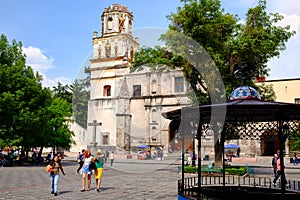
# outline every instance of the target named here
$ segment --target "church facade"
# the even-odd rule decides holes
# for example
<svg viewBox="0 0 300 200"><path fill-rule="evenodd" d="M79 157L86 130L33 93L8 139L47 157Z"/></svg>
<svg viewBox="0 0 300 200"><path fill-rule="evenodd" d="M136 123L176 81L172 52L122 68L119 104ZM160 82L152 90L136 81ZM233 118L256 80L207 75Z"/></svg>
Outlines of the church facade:
<svg viewBox="0 0 300 200"><path fill-rule="evenodd" d="M166 151L173 147L169 146L172 138L169 134L169 121L163 118L161 113L189 105L189 100L186 94L187 87L181 70L171 70L167 72L154 72L148 69L137 72L130 72L130 68L134 53L139 50L139 40L133 36L133 24L134 20L133 13L125 6L118 4L113 4L105 9L101 17L102 33L94 32L93 41L93 57L90 62L91 80L90 99L88 103L88 125L87 132L84 139L88 148L95 147L103 150L128 152L133 150L140 145L146 145L154 149L160 148L161 150Z"/></svg>
<svg viewBox="0 0 300 200"><path fill-rule="evenodd" d="M144 70L136 72L130 72L130 68L133 58L133 54L139 50L139 40L133 36L133 27L134 17L127 7L119 4L113 4L103 10L101 17L101 33L95 31L92 39L93 49L93 56L90 61L91 77L90 99L88 103L88 126L87 130L75 128L79 126L70 127L75 133L77 148L72 147L74 152L80 151L83 148L88 148L95 147L104 150L123 152L135 151L137 146L142 145L147 145L153 150L160 148L166 153L182 149L180 143L176 141L175 125L169 120L162 117L161 113L181 108L191 104L185 92L189 89L181 70L171 70L168 72L157 72L149 70L146 66ZM240 140L226 141L235 143L241 146L241 156L271 156L278 147L278 142L276 133L267 132L253 140ZM285 80L263 81L268 85L273 85L277 97L276 101L294 103L300 103L299 85L300 79L293 79L291 80ZM213 138L213 134L205 136L202 140L201 149L202 155L208 155L214 158ZM195 141L195 149L197 149L197 141ZM288 154L288 144L286 149Z"/></svg>

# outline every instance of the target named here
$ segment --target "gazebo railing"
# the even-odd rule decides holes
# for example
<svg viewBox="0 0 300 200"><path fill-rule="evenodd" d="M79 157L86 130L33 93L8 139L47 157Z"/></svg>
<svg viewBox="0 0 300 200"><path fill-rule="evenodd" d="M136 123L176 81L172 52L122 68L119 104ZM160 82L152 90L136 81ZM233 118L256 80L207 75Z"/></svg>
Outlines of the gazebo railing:
<svg viewBox="0 0 300 200"><path fill-rule="evenodd" d="M229 175L225 177L225 186L245 186L267 188L272 188L270 187L281 189L281 184L280 186L281 181L277 181L277 185L273 187L272 182L273 178L268 177L246 176L233 176ZM198 187L198 177L188 177L184 179L184 186L182 187L182 180L178 180L178 194L179 194L185 197L194 196L194 194ZM201 186L205 187L206 186L222 186L223 184L223 177L221 176L202 176L201 179ZM298 180L288 180L289 186L286 190L289 191L300 191L300 181ZM183 188L183 191L180 189Z"/></svg>

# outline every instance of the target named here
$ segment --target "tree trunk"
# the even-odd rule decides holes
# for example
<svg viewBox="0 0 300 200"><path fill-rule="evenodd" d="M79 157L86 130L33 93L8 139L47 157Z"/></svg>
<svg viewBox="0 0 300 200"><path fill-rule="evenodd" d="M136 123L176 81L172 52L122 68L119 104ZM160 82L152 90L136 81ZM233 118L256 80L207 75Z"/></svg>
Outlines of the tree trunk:
<svg viewBox="0 0 300 200"><path fill-rule="evenodd" d="M223 146L221 142L219 141L221 140L218 140L215 145L214 148L215 146L215 166L221 167L223 165L222 160Z"/></svg>

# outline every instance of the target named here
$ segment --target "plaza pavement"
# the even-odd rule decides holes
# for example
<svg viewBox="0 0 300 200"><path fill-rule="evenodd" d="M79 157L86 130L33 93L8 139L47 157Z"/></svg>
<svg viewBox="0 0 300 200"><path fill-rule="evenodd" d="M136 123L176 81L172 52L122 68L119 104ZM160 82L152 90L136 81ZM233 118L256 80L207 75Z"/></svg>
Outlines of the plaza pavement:
<svg viewBox="0 0 300 200"><path fill-rule="evenodd" d="M177 199L177 180L181 177L177 172L177 165L164 165L163 162L155 164L156 168L152 170L149 164L121 162L116 161L111 169L109 163L105 164L100 192L95 191L95 181L93 177L90 191L81 192L81 176L75 173L78 165L74 160L63 160L63 165L66 176L61 175L59 179L58 190L59 191L58 196L54 196L51 192L50 179L48 174L45 170L45 166L26 166L0 167L0 200L8 200L61 199L83 200L94 199L99 199L108 200L113 199L117 200L122 199L138 200L145 199L168 199L172 200ZM117 168L122 166L121 170ZM161 167L157 168L158 164Z"/></svg>
<svg viewBox="0 0 300 200"><path fill-rule="evenodd" d="M81 176L75 173L78 166L74 158L62 160L66 176L61 175L59 181L59 192L58 197L50 194L51 190L50 185L50 179L48 174L45 170L45 166L26 166L0 167L0 200L7 200L62 199L75 199L86 200L90 199L117 200L121 199L140 200L160 199L171 200L177 199L177 180L182 178L178 171L178 162L167 160L162 161L154 160L116 160L111 168L109 162L105 164L100 193L94 191L95 187L95 181L93 177L90 191L81 192ZM255 168L255 176L262 176L272 177L273 172L271 167L266 164L260 163L250 165ZM295 166L287 164L286 169L286 173L287 179L296 180L300 180L300 166Z"/></svg>

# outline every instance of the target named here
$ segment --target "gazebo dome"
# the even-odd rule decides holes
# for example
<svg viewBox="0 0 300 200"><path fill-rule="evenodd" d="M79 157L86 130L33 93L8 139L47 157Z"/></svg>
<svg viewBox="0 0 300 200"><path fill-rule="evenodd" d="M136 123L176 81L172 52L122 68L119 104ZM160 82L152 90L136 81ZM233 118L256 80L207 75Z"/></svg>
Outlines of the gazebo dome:
<svg viewBox="0 0 300 200"><path fill-rule="evenodd" d="M232 92L229 99L230 101L237 100L246 100L244 99L253 100L261 100L260 94L253 88L248 86L241 86L232 91Z"/></svg>

